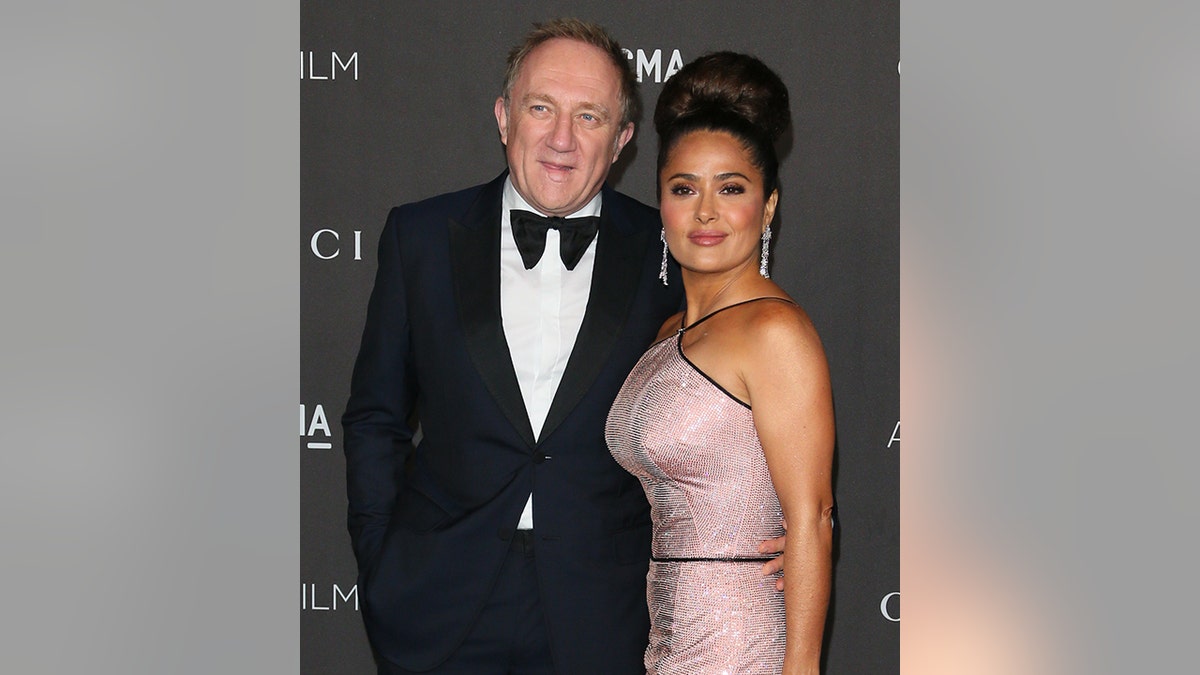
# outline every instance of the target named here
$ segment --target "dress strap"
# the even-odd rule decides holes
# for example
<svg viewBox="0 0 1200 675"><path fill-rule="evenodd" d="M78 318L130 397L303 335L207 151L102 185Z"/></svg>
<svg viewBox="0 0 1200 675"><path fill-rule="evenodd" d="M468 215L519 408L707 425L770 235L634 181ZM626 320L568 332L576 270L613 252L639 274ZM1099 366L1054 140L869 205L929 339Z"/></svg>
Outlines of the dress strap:
<svg viewBox="0 0 1200 675"><path fill-rule="evenodd" d="M794 305L798 304L787 298L775 296L763 296L742 301L720 308L709 313L686 326L682 326L683 319L681 316L681 328L677 331L680 335L685 332L709 319L719 313L729 309L753 302L764 300L775 300Z"/></svg>

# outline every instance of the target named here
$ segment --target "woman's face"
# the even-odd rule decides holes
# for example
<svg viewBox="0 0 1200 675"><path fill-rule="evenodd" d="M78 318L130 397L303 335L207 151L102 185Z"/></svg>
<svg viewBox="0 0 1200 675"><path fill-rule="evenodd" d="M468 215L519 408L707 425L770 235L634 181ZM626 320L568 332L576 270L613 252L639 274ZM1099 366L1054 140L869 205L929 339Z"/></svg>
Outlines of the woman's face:
<svg viewBox="0 0 1200 675"><path fill-rule="evenodd" d="M772 220L778 196L776 191L764 199L763 173L751 163L749 153L735 137L728 133L715 131L694 131L681 138L669 155L668 160L660 172L660 209L669 250L684 269L697 273L721 273L748 267L757 270L762 234Z"/></svg>

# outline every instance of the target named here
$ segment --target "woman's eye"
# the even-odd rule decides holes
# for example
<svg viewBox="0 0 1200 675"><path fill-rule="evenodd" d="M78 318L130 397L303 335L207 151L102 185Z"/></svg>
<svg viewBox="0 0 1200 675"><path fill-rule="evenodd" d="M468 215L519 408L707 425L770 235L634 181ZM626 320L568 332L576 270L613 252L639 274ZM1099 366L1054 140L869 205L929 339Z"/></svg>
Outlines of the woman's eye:
<svg viewBox="0 0 1200 675"><path fill-rule="evenodd" d="M723 187L721 192L725 194L741 194L745 192L745 190L743 186L735 184L731 184Z"/></svg>
<svg viewBox="0 0 1200 675"><path fill-rule="evenodd" d="M684 195L691 194L692 192L691 188L686 185L675 185L670 188L670 193L674 195Z"/></svg>

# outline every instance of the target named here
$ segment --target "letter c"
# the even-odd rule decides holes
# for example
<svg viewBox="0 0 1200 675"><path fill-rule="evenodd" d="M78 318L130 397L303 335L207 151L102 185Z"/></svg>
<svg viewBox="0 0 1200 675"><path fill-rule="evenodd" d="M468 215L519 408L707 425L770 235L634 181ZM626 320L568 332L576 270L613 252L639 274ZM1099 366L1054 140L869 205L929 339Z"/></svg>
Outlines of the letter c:
<svg viewBox="0 0 1200 675"><path fill-rule="evenodd" d="M887 606L890 599L894 596L899 596L900 592L892 592L884 596L880 604L880 610L885 619L892 622L899 622L900 620L899 616L893 617L889 614ZM900 609L898 605L896 609Z"/></svg>
<svg viewBox="0 0 1200 675"><path fill-rule="evenodd" d="M311 249L314 255L319 258L324 260L328 260L336 257L340 251L340 249L336 247L331 255L327 256L322 255L319 250L317 244L319 237L324 233L329 233L333 235L336 241L340 239L340 238L337 232L329 229L323 229L315 232L311 239L310 244Z"/></svg>

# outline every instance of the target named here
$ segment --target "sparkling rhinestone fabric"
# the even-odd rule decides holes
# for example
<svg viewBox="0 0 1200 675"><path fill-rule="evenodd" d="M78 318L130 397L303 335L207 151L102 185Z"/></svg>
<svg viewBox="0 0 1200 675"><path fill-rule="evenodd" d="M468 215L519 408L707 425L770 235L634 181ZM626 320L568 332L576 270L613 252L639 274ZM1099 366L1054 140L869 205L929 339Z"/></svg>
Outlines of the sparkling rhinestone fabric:
<svg viewBox="0 0 1200 675"><path fill-rule="evenodd" d="M688 674L778 674L782 669L785 641L784 595L774 590L775 577L761 576L762 561L728 561L740 557L757 558L760 541L782 535L781 512L749 409L729 395L688 362L680 350L679 334L654 344L629 375L607 419L606 438L613 457L641 481L650 503L653 526L652 556L659 559L718 558L722 561L651 561L646 582L652 630L644 661L649 675Z"/></svg>

